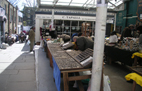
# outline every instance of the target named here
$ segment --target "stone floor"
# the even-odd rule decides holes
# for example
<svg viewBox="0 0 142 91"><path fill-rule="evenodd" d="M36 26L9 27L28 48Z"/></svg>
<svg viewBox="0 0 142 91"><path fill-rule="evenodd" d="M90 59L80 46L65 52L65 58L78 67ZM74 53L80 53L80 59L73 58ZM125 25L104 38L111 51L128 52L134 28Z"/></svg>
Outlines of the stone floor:
<svg viewBox="0 0 142 91"><path fill-rule="evenodd" d="M36 83L35 66L35 61L33 52L30 53L29 50L29 46L28 46L23 43L17 44L16 43L11 46L10 46L6 49L2 49L0 52L0 91L36 91Z"/></svg>
<svg viewBox="0 0 142 91"><path fill-rule="evenodd" d="M133 83L131 82L127 82L125 78L125 76L130 73L132 72L130 71L125 67L127 66L121 65L118 63L112 63L111 65L107 64L105 64L104 73L104 74L109 76L111 83L111 91L132 91L132 87ZM142 91L142 87L141 87L138 85L136 85L136 90L134 91Z"/></svg>
<svg viewBox="0 0 142 91"><path fill-rule="evenodd" d="M32 51L30 54L29 50L29 46L24 44L25 43L17 44L16 43L6 49L4 49L0 50L0 91L57 91L53 78L53 71L51 67L50 66L49 60L46 56L46 54L43 50L42 48L35 50L35 54ZM124 67L124 66L114 63L110 65L106 64L104 70L104 74L109 76L111 83L111 91L131 91L132 87L133 84L125 80L125 75L126 75L131 72ZM80 91L76 88L72 88L74 83L75 82L70 82L70 91ZM136 87L136 91L142 91L142 86L141 88L138 84ZM63 91L63 79L61 82L61 91Z"/></svg>

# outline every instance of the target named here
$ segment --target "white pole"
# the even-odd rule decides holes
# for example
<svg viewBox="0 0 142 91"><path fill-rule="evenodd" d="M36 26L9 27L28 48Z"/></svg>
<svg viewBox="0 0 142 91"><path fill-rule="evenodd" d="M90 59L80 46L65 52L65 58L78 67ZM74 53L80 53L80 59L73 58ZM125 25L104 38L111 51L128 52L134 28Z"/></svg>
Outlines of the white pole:
<svg viewBox="0 0 142 91"><path fill-rule="evenodd" d="M51 29L53 29L54 21L54 9L52 9L52 17L51 24L52 22L51 26Z"/></svg>
<svg viewBox="0 0 142 91"><path fill-rule="evenodd" d="M116 31L116 14L115 12L114 23L114 31Z"/></svg>
<svg viewBox="0 0 142 91"><path fill-rule="evenodd" d="M91 87L91 91L100 91L101 82L102 72L103 57L104 49L105 35L106 27L107 11L107 2L106 4L105 0L97 0L97 6L96 17L95 32L94 50L93 58L92 73Z"/></svg>

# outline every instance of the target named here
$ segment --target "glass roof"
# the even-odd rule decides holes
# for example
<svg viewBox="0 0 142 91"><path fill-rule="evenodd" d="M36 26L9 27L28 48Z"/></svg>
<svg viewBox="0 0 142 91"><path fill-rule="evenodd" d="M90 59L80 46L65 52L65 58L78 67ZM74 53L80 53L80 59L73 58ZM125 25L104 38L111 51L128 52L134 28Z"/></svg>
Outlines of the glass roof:
<svg viewBox="0 0 142 91"><path fill-rule="evenodd" d="M40 0L40 4L43 5L49 5L53 6L51 5L60 6L71 6L69 7L73 6L77 7L90 8L96 8L96 0ZM108 4L108 8L113 9L119 5L123 3L123 0L109 0Z"/></svg>

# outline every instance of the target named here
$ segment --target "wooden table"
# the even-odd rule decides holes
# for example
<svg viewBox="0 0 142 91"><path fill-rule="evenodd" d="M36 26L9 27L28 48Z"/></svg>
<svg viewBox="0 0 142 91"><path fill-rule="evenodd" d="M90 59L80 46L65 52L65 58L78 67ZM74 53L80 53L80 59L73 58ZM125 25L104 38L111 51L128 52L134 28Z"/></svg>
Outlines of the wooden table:
<svg viewBox="0 0 142 91"><path fill-rule="evenodd" d="M116 61L120 61L122 63L126 65L132 66L134 62L135 61L131 58L132 54L136 52L137 51L131 51L123 49L120 49L114 46L111 46L105 45L105 53L106 57L110 58L110 60ZM110 63L111 65L111 62Z"/></svg>
<svg viewBox="0 0 142 91"><path fill-rule="evenodd" d="M58 43L47 43L48 54L50 61L50 66L53 67L53 72L54 70L54 59L60 71L63 75L64 89L64 91L69 91L69 81L78 81L79 85L80 91L84 91L83 87L82 89L82 85L80 81L81 80L91 78L91 75L86 75L82 76L76 75L78 76L69 77L68 74L71 73L85 71L89 71L92 69L90 68L86 69L78 62L67 53L66 52L65 50L62 50Z"/></svg>
<svg viewBox="0 0 142 91"><path fill-rule="evenodd" d="M141 58L142 58L142 53L138 52L136 52L132 54L132 58L134 58L134 62L133 66L136 66L137 64L138 57Z"/></svg>
<svg viewBox="0 0 142 91"><path fill-rule="evenodd" d="M132 72L136 73L141 76L142 76L142 66L134 66L132 67L128 66L128 67ZM132 91L135 91L136 87L136 83L133 79L133 82Z"/></svg>

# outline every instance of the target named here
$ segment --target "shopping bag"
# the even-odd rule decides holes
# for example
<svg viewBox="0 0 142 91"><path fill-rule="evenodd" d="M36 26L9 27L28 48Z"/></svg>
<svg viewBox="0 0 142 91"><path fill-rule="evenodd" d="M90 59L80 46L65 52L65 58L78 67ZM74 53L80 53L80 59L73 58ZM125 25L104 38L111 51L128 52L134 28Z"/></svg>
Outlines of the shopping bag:
<svg viewBox="0 0 142 91"><path fill-rule="evenodd" d="M27 45L30 45L30 40L28 40L27 43Z"/></svg>

